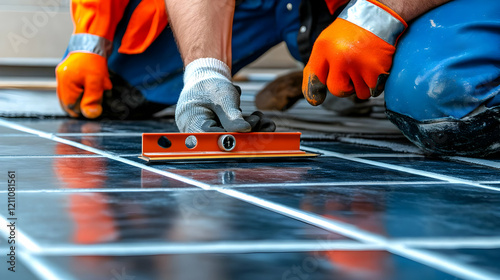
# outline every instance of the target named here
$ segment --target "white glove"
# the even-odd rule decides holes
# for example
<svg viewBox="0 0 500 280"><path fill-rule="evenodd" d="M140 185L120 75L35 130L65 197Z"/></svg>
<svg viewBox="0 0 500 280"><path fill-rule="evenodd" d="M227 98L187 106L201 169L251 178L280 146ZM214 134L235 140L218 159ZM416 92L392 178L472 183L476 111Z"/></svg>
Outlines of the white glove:
<svg viewBox="0 0 500 280"><path fill-rule="evenodd" d="M231 81L231 75L229 67L223 62L213 58L202 58L189 63L186 67L184 75L184 87L180 95L177 105L175 113L176 124L181 132L250 132L252 129L251 125L243 119L242 113L240 107L240 93Z"/></svg>

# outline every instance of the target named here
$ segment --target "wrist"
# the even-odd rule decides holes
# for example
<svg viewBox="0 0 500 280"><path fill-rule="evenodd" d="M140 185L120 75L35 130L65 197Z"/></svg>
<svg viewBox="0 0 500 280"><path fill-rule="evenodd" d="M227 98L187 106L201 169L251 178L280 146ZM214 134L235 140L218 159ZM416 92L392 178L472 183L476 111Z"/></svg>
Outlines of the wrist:
<svg viewBox="0 0 500 280"><path fill-rule="evenodd" d="M184 78L184 84L186 85L190 83L196 83L200 81L212 78L220 79L224 79L230 82L231 80L231 71L228 65L222 61L214 58L200 58L191 62L185 67Z"/></svg>
<svg viewBox="0 0 500 280"><path fill-rule="evenodd" d="M112 42L106 38L91 34L85 33L79 33L77 34L73 34L70 39L68 46L68 53L75 52L84 52L96 54L106 58L110 55L112 48Z"/></svg>
<svg viewBox="0 0 500 280"><path fill-rule="evenodd" d="M345 9L341 13L338 18L340 18L359 26L362 28L367 30L391 45L396 45L398 39L407 27L407 24L402 17L390 8L383 4L374 0L351 0Z"/></svg>

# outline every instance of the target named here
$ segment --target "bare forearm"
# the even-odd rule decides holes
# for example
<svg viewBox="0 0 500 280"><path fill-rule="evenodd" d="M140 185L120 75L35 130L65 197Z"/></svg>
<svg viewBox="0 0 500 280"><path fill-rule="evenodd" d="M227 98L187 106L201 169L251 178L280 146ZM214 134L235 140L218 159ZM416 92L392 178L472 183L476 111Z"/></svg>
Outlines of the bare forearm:
<svg viewBox="0 0 500 280"><path fill-rule="evenodd" d="M189 1L183 0L165 0L169 18L169 22L173 30L175 36L185 65L199 58L215 58L224 62L231 68L231 46L232 26L235 4L235 0L193 0Z"/></svg>
<svg viewBox="0 0 500 280"><path fill-rule="evenodd" d="M441 5L447 2L449 2L452 0L422 0L418 1L414 0L377 0L381 3L387 6L393 10L403 18L407 22L408 22L432 9Z"/></svg>

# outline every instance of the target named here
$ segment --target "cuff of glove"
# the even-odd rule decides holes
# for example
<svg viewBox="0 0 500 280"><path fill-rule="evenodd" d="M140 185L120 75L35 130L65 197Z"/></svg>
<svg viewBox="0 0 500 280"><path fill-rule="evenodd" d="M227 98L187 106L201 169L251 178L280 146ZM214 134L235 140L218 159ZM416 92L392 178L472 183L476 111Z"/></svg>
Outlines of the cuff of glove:
<svg viewBox="0 0 500 280"><path fill-rule="evenodd" d="M68 46L68 53L75 52L85 52L97 54L106 58L111 53L112 47L112 42L105 38L96 35L84 33L77 34L73 34L70 39Z"/></svg>
<svg viewBox="0 0 500 280"><path fill-rule="evenodd" d="M338 17L357 25L369 31L389 44L395 46L400 35L404 32L407 27L407 23L396 13L386 6L374 0L366 1L368 0L351 0L344 10L341 13Z"/></svg>
<svg viewBox="0 0 500 280"><path fill-rule="evenodd" d="M223 62L217 59L213 58L201 58L193 61L186 66L184 76L184 84L193 83L199 82L199 81L212 78L223 79L231 80L231 71L229 67Z"/></svg>

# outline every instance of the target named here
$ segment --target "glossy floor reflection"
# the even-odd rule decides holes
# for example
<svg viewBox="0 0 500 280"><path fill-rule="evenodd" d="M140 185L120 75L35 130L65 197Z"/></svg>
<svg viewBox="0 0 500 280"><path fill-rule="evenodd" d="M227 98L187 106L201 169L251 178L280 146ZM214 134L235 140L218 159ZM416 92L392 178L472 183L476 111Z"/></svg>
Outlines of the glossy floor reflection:
<svg viewBox="0 0 500 280"><path fill-rule="evenodd" d="M141 152L141 132L176 132L172 119L141 121L108 121L94 122L60 119L0 119L0 172L16 171L16 216L19 257L17 273L8 275L7 264L0 265L0 279L222 279L500 279L500 272L497 265L500 255L500 179L499 158L491 158L476 162L457 158L431 159L418 154L401 153L389 147L374 147L330 141L303 140L303 146L328 151L318 158L298 161L265 161L168 163L149 164L137 157ZM0 222L7 223L8 189L0 189ZM3 225L0 229L0 253L5 254L9 248L5 238L11 233Z"/></svg>

